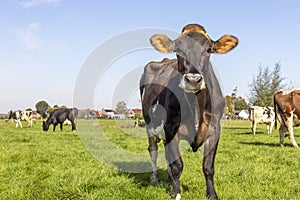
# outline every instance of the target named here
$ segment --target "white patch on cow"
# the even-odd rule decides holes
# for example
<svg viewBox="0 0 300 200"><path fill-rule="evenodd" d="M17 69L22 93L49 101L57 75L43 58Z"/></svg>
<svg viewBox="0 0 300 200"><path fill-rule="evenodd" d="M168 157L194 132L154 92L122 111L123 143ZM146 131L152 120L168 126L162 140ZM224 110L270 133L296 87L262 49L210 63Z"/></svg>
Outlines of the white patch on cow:
<svg viewBox="0 0 300 200"><path fill-rule="evenodd" d="M19 125L21 129L22 128L22 124L20 119L16 119L15 122L16 120L16 127L17 129Z"/></svg>
<svg viewBox="0 0 300 200"><path fill-rule="evenodd" d="M155 113L157 109L159 101L158 103L158 99L157 102L152 108L152 113Z"/></svg>
<svg viewBox="0 0 300 200"><path fill-rule="evenodd" d="M288 136L291 142L295 148L298 148L297 142L295 141L293 129L294 112L295 111L290 112L290 117L287 117L285 122L286 126L285 128L285 126L281 126L280 131L280 142L281 146L283 146L284 134L285 136L286 132L288 132Z"/></svg>
<svg viewBox="0 0 300 200"><path fill-rule="evenodd" d="M72 122L70 120L66 119L63 124L64 125L72 125Z"/></svg>
<svg viewBox="0 0 300 200"><path fill-rule="evenodd" d="M178 192L175 198L175 200L180 200L181 198L180 192L179 194Z"/></svg>
<svg viewBox="0 0 300 200"><path fill-rule="evenodd" d="M141 96L141 101L143 102L144 101L144 97L145 89L143 89Z"/></svg>

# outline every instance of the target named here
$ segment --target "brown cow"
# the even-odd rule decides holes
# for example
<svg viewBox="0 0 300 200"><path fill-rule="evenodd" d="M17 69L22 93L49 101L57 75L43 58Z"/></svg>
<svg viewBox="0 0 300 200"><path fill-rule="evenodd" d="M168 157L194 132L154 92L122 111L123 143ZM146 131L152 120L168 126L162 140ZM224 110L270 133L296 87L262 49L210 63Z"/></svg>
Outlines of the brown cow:
<svg viewBox="0 0 300 200"><path fill-rule="evenodd" d="M276 118L278 117L281 124L279 131L280 133L280 144L283 148L284 144L284 136L287 135L295 148L299 147L298 146L294 138L293 127L293 122L295 118L296 118L300 119L300 90L292 90L290 91L281 91L275 94L274 97L274 109ZM275 130L277 127L277 121L275 118Z"/></svg>
<svg viewBox="0 0 300 200"><path fill-rule="evenodd" d="M140 83L140 89L142 101L143 113L145 120L149 144L148 149L151 157L153 173L150 178L150 182L158 182L156 161L158 154L158 147L157 143L162 139L164 142L166 159L169 167L168 169L169 179L172 185L172 194L176 199L180 199L180 179L183 169L183 162L179 150L179 139L184 137L188 142L195 153L201 145L204 145L204 152L203 171L206 179L207 197L211 199L218 199L217 195L215 191L213 178L214 174L214 161L217 149L220 133L220 122L223 112L225 101L219 84L209 60L211 53L225 54L238 45L238 39L230 35L225 35L216 41L213 41L207 34L205 30L202 26L195 24L191 24L184 27L180 36L175 40L171 40L165 35L158 34L151 37L151 43L160 53L168 53L175 52L178 59L165 59L160 62L151 62L145 66L143 74Z"/></svg>

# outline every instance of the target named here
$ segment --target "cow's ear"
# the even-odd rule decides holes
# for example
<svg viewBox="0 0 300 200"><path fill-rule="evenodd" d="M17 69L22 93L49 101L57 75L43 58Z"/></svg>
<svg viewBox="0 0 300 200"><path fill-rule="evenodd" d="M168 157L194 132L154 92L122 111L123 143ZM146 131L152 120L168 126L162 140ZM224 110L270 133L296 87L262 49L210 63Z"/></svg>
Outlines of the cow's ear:
<svg viewBox="0 0 300 200"><path fill-rule="evenodd" d="M223 35L222 37L217 40L214 44L211 52L213 53L224 54L228 52L234 48L238 45L238 40L235 36L229 35Z"/></svg>
<svg viewBox="0 0 300 200"><path fill-rule="evenodd" d="M170 53L174 51L175 49L175 42L170 39L165 35L161 34L156 34L150 38L150 41L153 47L157 50L162 53Z"/></svg>

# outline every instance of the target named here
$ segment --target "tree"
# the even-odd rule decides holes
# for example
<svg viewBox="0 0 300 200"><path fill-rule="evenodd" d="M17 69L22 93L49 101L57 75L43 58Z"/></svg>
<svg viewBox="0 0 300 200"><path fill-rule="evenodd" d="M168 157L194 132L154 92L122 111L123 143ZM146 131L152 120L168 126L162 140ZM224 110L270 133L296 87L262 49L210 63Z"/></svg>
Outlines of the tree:
<svg viewBox="0 0 300 200"><path fill-rule="evenodd" d="M249 106L244 98L240 97L238 97L237 99L236 97L235 105L235 109L238 110L248 109L249 107Z"/></svg>
<svg viewBox="0 0 300 200"><path fill-rule="evenodd" d="M230 97L229 95L225 96L226 103L225 112L225 113L229 115L233 115L235 111L236 110L240 110L247 109L249 107L245 99L239 96L237 98L237 87L235 87L235 88L232 92Z"/></svg>
<svg viewBox="0 0 300 200"><path fill-rule="evenodd" d="M126 103L123 101L119 101L116 106L116 109L115 109L118 114L120 114L127 115L128 113L128 111Z"/></svg>
<svg viewBox="0 0 300 200"><path fill-rule="evenodd" d="M235 88L232 92L230 100L231 108L232 106L232 112L235 112L235 105L236 99L237 87L235 87Z"/></svg>
<svg viewBox="0 0 300 200"><path fill-rule="evenodd" d="M49 105L46 101L42 100L43 101L38 101L40 102L36 103L35 107L37 111L41 116L43 118L47 117L46 116L46 113L49 107L50 107Z"/></svg>
<svg viewBox="0 0 300 200"><path fill-rule="evenodd" d="M260 65L258 69L258 74L253 79L251 84L249 84L250 89L250 93L249 100L250 104L260 106L273 106L273 97L276 92L286 89L287 85L282 82L286 79L282 77L281 78L280 69L281 71L281 66L280 62L276 62L273 71L270 70L269 66L263 67Z"/></svg>

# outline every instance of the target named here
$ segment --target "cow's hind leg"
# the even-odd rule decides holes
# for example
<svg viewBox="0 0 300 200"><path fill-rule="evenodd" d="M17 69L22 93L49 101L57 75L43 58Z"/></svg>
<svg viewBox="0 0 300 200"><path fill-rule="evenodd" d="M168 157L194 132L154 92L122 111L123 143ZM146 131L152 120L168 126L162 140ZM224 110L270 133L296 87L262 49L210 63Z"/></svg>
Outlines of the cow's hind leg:
<svg viewBox="0 0 300 200"><path fill-rule="evenodd" d="M28 127L31 128L32 128L33 124L33 120L29 120L28 123Z"/></svg>
<svg viewBox="0 0 300 200"><path fill-rule="evenodd" d="M75 133L76 129L76 125L74 121L75 120L71 120L72 126L72 131L74 131Z"/></svg>
<svg viewBox="0 0 300 200"><path fill-rule="evenodd" d="M290 117L287 119L287 123L289 135L289 138L291 142L295 148L298 148L297 142L295 141L293 129L293 123L294 113L292 112Z"/></svg>
<svg viewBox="0 0 300 200"><path fill-rule="evenodd" d="M255 123L253 119L252 124L252 132L254 136L256 132L256 125L257 127L256 121Z"/></svg>
<svg viewBox="0 0 300 200"><path fill-rule="evenodd" d="M272 134L273 129L274 125L274 122L271 122L269 128L269 132L267 133Z"/></svg>
<svg viewBox="0 0 300 200"><path fill-rule="evenodd" d="M284 142L285 132L288 130L282 125L281 125L279 130L280 140L280 146L283 147L284 147Z"/></svg>
<svg viewBox="0 0 300 200"><path fill-rule="evenodd" d="M298 148L297 142L295 141L294 134L293 133L289 135L290 140L295 148Z"/></svg>
<svg viewBox="0 0 300 200"><path fill-rule="evenodd" d="M158 151L157 138L154 136L150 136L152 137L148 137L148 145L149 143L148 149L150 156L151 159L152 173L150 177L150 183L157 183L158 181L157 164Z"/></svg>
<svg viewBox="0 0 300 200"><path fill-rule="evenodd" d="M63 123L60 123L60 130L63 131Z"/></svg>
<svg viewBox="0 0 300 200"><path fill-rule="evenodd" d="M183 169L183 163L182 159L180 155L179 148L179 138L177 133L176 135L170 143L166 144L165 145L165 152L167 161L169 165L168 171L170 182L171 180L172 188L172 197L176 199L177 200L179 200L181 196L180 195L180 177L182 173Z"/></svg>

